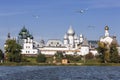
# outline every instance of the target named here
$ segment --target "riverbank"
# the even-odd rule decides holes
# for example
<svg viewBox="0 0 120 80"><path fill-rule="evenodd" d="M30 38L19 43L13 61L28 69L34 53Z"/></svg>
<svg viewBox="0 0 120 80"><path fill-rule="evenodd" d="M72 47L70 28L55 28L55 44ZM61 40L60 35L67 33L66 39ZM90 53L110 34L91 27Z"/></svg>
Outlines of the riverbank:
<svg viewBox="0 0 120 80"><path fill-rule="evenodd" d="M120 66L120 63L70 63L64 64L58 63L52 64L54 63L36 63L24 62L18 63L12 62L9 62L5 63L0 63L0 66Z"/></svg>

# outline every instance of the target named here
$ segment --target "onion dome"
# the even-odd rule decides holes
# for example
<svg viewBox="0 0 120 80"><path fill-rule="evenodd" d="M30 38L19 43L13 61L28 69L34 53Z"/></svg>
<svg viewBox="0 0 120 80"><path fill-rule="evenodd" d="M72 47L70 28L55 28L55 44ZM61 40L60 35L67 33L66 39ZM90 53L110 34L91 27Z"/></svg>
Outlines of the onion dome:
<svg viewBox="0 0 120 80"><path fill-rule="evenodd" d="M43 39L41 40L40 41L41 44L45 44L45 42Z"/></svg>
<svg viewBox="0 0 120 80"><path fill-rule="evenodd" d="M105 30L109 30L109 27L107 26L105 26Z"/></svg>
<svg viewBox="0 0 120 80"><path fill-rule="evenodd" d="M18 37L21 39L27 39L29 37L31 39L33 39L33 37L25 27L25 25L21 30Z"/></svg>
<svg viewBox="0 0 120 80"><path fill-rule="evenodd" d="M68 35L66 33L64 36L64 39L68 39Z"/></svg>
<svg viewBox="0 0 120 80"><path fill-rule="evenodd" d="M31 39L33 39L33 36L31 34L27 34L27 38L28 37Z"/></svg>
<svg viewBox="0 0 120 80"><path fill-rule="evenodd" d="M21 31L23 32L27 32L27 28L26 30L25 25Z"/></svg>
<svg viewBox="0 0 120 80"><path fill-rule="evenodd" d="M72 30L72 26L71 25L67 33L69 35L74 35L75 33L73 29Z"/></svg>
<svg viewBox="0 0 120 80"><path fill-rule="evenodd" d="M74 39L77 40L78 38L77 34L76 36L75 34Z"/></svg>
<svg viewBox="0 0 120 80"><path fill-rule="evenodd" d="M33 37L34 36L30 35L30 39L33 39Z"/></svg>
<svg viewBox="0 0 120 80"><path fill-rule="evenodd" d="M80 38L83 38L83 36L84 35L80 34Z"/></svg>

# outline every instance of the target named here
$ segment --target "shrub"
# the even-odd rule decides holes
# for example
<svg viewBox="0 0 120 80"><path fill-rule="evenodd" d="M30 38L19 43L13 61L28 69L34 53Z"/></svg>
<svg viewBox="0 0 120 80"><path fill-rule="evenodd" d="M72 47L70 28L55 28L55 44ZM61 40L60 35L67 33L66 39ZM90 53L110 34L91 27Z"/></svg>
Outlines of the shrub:
<svg viewBox="0 0 120 80"><path fill-rule="evenodd" d="M46 62L46 58L44 54L39 53L36 59L36 60L38 63L42 63Z"/></svg>

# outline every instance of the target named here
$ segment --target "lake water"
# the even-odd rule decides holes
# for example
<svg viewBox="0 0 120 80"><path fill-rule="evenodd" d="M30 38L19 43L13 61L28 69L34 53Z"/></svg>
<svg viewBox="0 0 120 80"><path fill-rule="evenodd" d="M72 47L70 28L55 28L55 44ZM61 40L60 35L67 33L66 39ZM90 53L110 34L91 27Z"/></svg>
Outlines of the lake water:
<svg viewBox="0 0 120 80"><path fill-rule="evenodd" d="M0 80L120 80L120 67L116 67L104 66L103 67L101 66L97 67L99 66L19 66L15 67L14 65L14 67L10 66L12 67L6 66L0 66Z"/></svg>

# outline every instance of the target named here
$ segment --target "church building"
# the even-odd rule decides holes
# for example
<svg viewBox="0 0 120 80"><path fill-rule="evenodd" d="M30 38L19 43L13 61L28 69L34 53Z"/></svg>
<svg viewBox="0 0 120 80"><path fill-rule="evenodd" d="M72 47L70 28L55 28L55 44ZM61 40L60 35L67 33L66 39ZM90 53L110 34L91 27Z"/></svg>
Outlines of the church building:
<svg viewBox="0 0 120 80"><path fill-rule="evenodd" d="M109 45L112 43L114 43L118 44L115 34L114 36L110 36L109 31L109 27L107 26L105 26L105 32L104 36L100 38L100 42L103 42Z"/></svg>
<svg viewBox="0 0 120 80"><path fill-rule="evenodd" d="M67 55L76 55L74 54L81 55L85 55L89 53L89 47L87 39L84 41L84 38L82 34L79 35L81 36L77 36L77 35L73 29L71 25L68 30L65 34L63 38L63 41L56 39L52 39L48 40L46 44L44 46L40 47L39 48L39 49L42 54L49 55L54 55L58 51L62 52Z"/></svg>
<svg viewBox="0 0 120 80"><path fill-rule="evenodd" d="M39 53L41 53L47 55L53 55L57 53L59 51L63 53L63 54L70 55L85 55L89 53L90 52L92 52L95 56L97 53L94 47L93 46L91 50L91 45L90 43L92 42L93 43L95 42L94 46L97 42L94 41L89 41L81 34L78 36L73 29L71 25L68 30L63 37L63 40L57 39L50 39L46 41L48 42L46 42L43 40L42 40L39 42L35 41L34 38L24 26L20 31L18 35L18 37L16 41L22 46L22 50L21 54L29 56L35 56Z"/></svg>
<svg viewBox="0 0 120 80"><path fill-rule="evenodd" d="M22 47L22 52L20 52L24 55L30 56L34 56L38 53L38 49L34 46L33 41L34 38L33 37L25 27L23 27L19 33L18 38L18 42Z"/></svg>

